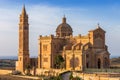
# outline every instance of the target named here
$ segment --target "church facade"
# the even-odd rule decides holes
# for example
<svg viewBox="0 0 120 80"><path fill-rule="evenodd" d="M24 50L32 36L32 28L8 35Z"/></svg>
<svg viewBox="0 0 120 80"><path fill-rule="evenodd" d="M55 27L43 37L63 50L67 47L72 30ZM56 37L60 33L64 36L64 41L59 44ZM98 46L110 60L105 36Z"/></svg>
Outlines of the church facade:
<svg viewBox="0 0 120 80"><path fill-rule="evenodd" d="M18 70L22 72L24 72L25 68L28 64L31 66L36 66L37 69L54 69L55 67L55 58L57 55L61 55L64 59L64 68L67 70L78 70L82 71L86 68L109 68L110 64L110 55L108 51L107 47L105 43L105 34L106 32L98 25L97 24L97 28L93 30L90 30L87 35L84 36L80 34L77 36L73 36L73 31L71 26L67 23L65 15L64 18L63 16L62 22L56 29L56 35L44 36L40 35L39 37L38 44L39 45L38 58L39 59L35 60L30 59L29 54L29 29L28 20L28 16L26 13L25 7L24 7L21 15L20 15L19 34L19 47L18 56L18 60L16 63L16 70ZM37 61L37 64L30 64L32 63L36 63ZM34 62L31 62L32 61Z"/></svg>

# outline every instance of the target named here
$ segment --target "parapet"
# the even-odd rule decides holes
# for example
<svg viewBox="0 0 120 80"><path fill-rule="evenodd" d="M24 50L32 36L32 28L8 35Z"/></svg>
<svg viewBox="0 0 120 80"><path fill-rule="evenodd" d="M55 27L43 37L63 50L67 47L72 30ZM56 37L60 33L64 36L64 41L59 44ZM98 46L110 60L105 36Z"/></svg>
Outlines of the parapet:
<svg viewBox="0 0 120 80"><path fill-rule="evenodd" d="M54 35L50 34L52 35L46 36L48 35L44 36L40 35L39 38L40 39L53 39L54 37Z"/></svg>

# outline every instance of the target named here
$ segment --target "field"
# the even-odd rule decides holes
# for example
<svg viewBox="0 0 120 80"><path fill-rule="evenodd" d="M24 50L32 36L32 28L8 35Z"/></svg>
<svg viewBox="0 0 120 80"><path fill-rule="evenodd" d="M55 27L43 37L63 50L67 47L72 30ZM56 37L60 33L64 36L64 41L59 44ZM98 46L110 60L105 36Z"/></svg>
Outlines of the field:
<svg viewBox="0 0 120 80"><path fill-rule="evenodd" d="M18 77L7 75L0 75L0 80L32 80L34 79L30 79Z"/></svg>
<svg viewBox="0 0 120 80"><path fill-rule="evenodd" d="M120 68L120 57L116 58L112 58L111 61L111 67L116 68Z"/></svg>
<svg viewBox="0 0 120 80"><path fill-rule="evenodd" d="M3 70L14 70L15 68L15 60L0 60L0 69ZM33 79L31 79L20 77L9 75L0 75L0 80L38 80L36 79L31 78ZM120 70L120 57L116 58L113 58L110 60L111 64L111 68L116 68L114 69L119 68ZM2 73L3 73L3 72L2 71Z"/></svg>

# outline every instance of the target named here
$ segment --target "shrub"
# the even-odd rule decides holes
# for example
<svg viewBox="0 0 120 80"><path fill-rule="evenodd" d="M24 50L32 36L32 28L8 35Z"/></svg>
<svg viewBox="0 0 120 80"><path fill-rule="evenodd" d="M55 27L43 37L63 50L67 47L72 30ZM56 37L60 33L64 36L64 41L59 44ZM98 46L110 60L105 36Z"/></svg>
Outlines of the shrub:
<svg viewBox="0 0 120 80"><path fill-rule="evenodd" d="M12 75L20 75L22 73L19 71L12 71Z"/></svg>
<svg viewBox="0 0 120 80"><path fill-rule="evenodd" d="M72 80L73 78L73 74L71 73L69 77L69 80Z"/></svg>
<svg viewBox="0 0 120 80"><path fill-rule="evenodd" d="M48 79L49 80L64 80L60 77L62 76L53 76Z"/></svg>

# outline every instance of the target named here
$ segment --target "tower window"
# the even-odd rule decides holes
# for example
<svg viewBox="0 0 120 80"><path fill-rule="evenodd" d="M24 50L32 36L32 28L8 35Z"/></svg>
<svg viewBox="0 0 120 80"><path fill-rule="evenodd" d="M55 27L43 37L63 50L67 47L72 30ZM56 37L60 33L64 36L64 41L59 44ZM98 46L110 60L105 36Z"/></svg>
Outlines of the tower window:
<svg viewBox="0 0 120 80"><path fill-rule="evenodd" d="M19 27L19 29L22 29L22 27Z"/></svg>
<svg viewBox="0 0 120 80"><path fill-rule="evenodd" d="M20 22L22 22L22 19L20 19Z"/></svg>
<svg viewBox="0 0 120 80"><path fill-rule="evenodd" d="M48 58L44 58L44 62L48 62Z"/></svg>
<svg viewBox="0 0 120 80"><path fill-rule="evenodd" d="M25 26L24 29L27 30L29 28Z"/></svg>
<svg viewBox="0 0 120 80"><path fill-rule="evenodd" d="M21 58L20 56L20 60L21 62Z"/></svg>
<svg viewBox="0 0 120 80"><path fill-rule="evenodd" d="M43 50L46 51L47 51L47 45L43 45Z"/></svg>

